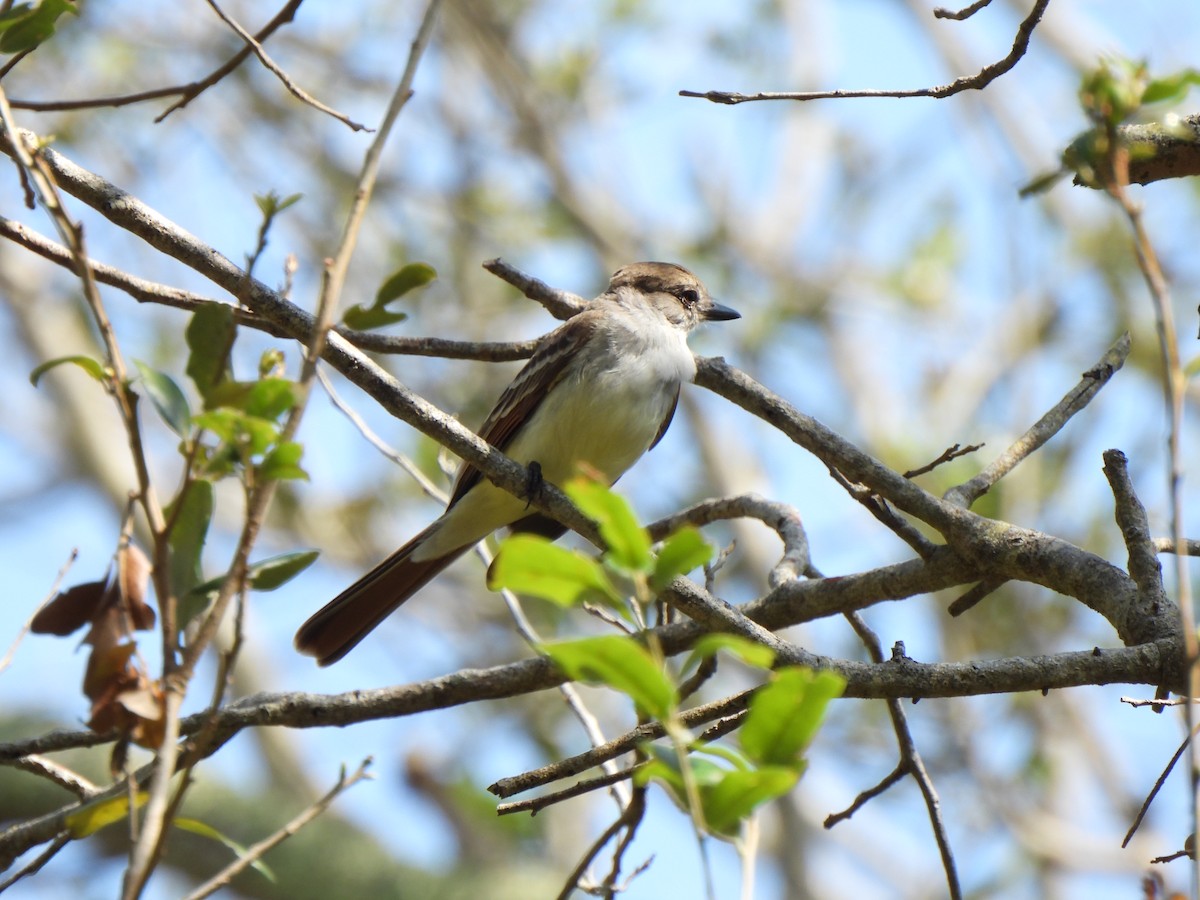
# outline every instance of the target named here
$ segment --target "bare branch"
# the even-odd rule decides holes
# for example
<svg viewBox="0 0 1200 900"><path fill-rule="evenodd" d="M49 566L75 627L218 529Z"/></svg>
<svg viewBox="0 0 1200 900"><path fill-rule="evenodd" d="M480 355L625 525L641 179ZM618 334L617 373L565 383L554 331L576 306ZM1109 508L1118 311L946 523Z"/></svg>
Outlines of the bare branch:
<svg viewBox="0 0 1200 900"><path fill-rule="evenodd" d="M13 99L10 104L15 108L41 112L96 108L114 108L166 97L179 96L179 100L156 118L154 122L159 123L177 109L181 109L206 90L219 82L241 65L252 53L251 46L246 46L221 66L204 78L188 84L154 89L125 95L77 100L37 101ZM254 40L260 44L282 26L292 21L303 0L288 0L287 4L261 29L254 35Z"/></svg>
<svg viewBox="0 0 1200 900"><path fill-rule="evenodd" d="M227 886L235 876L260 859L270 850L311 822L328 808L336 798L358 782L371 777L367 771L373 761L369 756L361 763L356 771L347 776L343 768L337 782L328 793L316 801L276 832L265 839L249 847L232 863L186 896L186 900L200 900Z"/></svg>
<svg viewBox="0 0 1200 900"><path fill-rule="evenodd" d="M999 77L1009 72L1026 53L1033 33L1049 4L1049 0L1036 0L1031 12L1018 28L1010 52L1002 59L986 66L974 75L960 77L948 84L933 87L907 90L843 90L800 92L761 92L752 94L718 91L698 92L686 90L679 91L679 96L706 99L712 102L727 105L734 105L745 102L769 100L786 100L803 101L824 99L877 98L912 98L916 97L943 98L968 90L982 90Z"/></svg>
<svg viewBox="0 0 1200 900"><path fill-rule="evenodd" d="M955 443L936 458L928 463L903 473L905 478L914 478L932 471L941 465L974 452L982 448L984 444L973 444L963 447Z"/></svg>
<svg viewBox="0 0 1200 900"><path fill-rule="evenodd" d="M888 699L887 704L900 752L900 760L895 771L911 775L916 782L927 807L927 812L946 874L948 891L951 900L961 900L963 895L956 864L945 823L941 813L940 801L924 762L915 744L901 701L897 699ZM877 663L883 663L884 657L878 636L868 627L864 619L858 613L850 613L846 617L865 646L871 659ZM828 819L825 827L831 827Z"/></svg>
<svg viewBox="0 0 1200 900"><path fill-rule="evenodd" d="M81 798L86 800L99 793L100 789L85 777L63 765L38 754L31 754L12 761L13 767L46 779Z"/></svg>
<svg viewBox="0 0 1200 900"><path fill-rule="evenodd" d="M950 10L939 6L932 11L935 18L939 18L960 21L964 20L970 17L980 10L990 5L991 0L975 0L975 2L957 11Z"/></svg>
<svg viewBox="0 0 1200 900"><path fill-rule="evenodd" d="M545 283L514 268L499 258L487 261L482 265L485 269L520 290L527 297L541 304L557 318L565 320L582 310L587 303L586 299L572 293L555 289Z"/></svg>
<svg viewBox="0 0 1200 900"><path fill-rule="evenodd" d="M1081 382L1068 393L983 471L967 482L947 491L943 497L953 504L968 508L1001 478L1057 434L1073 416L1087 406L1100 390L1122 366L1131 349L1130 335L1126 332L1110 347L1096 365L1084 373Z"/></svg>
<svg viewBox="0 0 1200 900"><path fill-rule="evenodd" d="M779 561L768 576L768 583L773 587L802 576L809 568L809 554L808 541L799 512L789 505L766 499L756 494L749 493L731 497L706 500L648 525L647 529L654 540L661 540L685 524L701 526L717 521L735 518L754 518L773 529L784 544L784 551Z"/></svg>
<svg viewBox="0 0 1200 900"><path fill-rule="evenodd" d="M1136 494L1128 473L1126 456L1120 451L1111 449L1104 452L1104 473L1112 488L1115 499L1115 516L1129 554L1128 568L1131 576L1138 586L1145 603L1152 606L1168 600L1162 581L1162 569L1153 546L1146 511Z"/></svg>
<svg viewBox="0 0 1200 900"><path fill-rule="evenodd" d="M352 120L347 116L317 100L293 82L283 69L268 56L261 43L230 16L224 12L214 0L207 0L209 5L221 20L233 30L248 46L265 68L274 74L291 94L309 106L334 118L356 131L370 130L365 126Z"/></svg>

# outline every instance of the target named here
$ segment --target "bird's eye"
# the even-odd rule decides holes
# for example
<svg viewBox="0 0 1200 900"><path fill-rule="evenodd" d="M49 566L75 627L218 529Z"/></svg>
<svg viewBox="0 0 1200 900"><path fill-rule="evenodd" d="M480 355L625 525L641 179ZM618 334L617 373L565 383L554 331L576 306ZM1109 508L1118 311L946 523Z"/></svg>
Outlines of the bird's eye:
<svg viewBox="0 0 1200 900"><path fill-rule="evenodd" d="M687 307L691 307L699 303L700 299L699 292L695 289L682 289L677 295L678 299Z"/></svg>

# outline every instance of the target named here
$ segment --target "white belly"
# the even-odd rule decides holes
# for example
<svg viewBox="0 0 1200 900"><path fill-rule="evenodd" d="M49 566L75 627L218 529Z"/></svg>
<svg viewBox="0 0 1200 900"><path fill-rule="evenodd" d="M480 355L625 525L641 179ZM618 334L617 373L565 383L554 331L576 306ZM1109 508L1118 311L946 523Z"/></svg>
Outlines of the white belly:
<svg viewBox="0 0 1200 900"><path fill-rule="evenodd" d="M694 378L695 363L682 334L670 328L640 330L634 339L639 352L601 355L585 372L571 372L554 387L505 451L519 463L539 462L544 480L559 485L575 475L582 463L602 473L612 484L649 448L675 402L681 382ZM528 514L528 504L482 479L444 515L436 532L413 554L416 560L431 559L476 541Z"/></svg>

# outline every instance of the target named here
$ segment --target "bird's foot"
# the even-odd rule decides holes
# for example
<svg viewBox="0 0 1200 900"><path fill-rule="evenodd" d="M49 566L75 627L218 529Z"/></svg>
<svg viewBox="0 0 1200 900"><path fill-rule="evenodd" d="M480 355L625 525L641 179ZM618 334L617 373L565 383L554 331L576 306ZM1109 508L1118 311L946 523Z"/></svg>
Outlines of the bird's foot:
<svg viewBox="0 0 1200 900"><path fill-rule="evenodd" d="M541 466L539 462L535 460L528 463L526 483L524 491L524 497L527 501L526 509L529 508L533 500L540 495L544 485L544 480Z"/></svg>

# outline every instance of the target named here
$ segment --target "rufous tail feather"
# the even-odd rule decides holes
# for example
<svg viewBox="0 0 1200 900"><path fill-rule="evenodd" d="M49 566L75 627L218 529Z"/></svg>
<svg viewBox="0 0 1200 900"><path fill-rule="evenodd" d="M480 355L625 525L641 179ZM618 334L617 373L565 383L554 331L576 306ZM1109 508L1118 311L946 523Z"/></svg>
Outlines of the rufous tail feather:
<svg viewBox="0 0 1200 900"><path fill-rule="evenodd" d="M316 658L319 665L327 666L342 658L398 607L468 549L469 545L437 558L418 562L409 557L436 527L436 523L419 534L314 614L298 630L294 641L297 651Z"/></svg>

